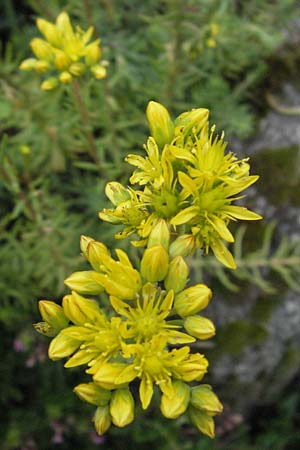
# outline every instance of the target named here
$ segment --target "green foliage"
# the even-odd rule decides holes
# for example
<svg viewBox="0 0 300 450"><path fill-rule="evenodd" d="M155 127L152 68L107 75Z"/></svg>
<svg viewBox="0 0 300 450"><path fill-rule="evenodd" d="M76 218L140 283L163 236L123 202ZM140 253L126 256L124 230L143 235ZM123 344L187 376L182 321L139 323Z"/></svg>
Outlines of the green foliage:
<svg viewBox="0 0 300 450"><path fill-rule="evenodd" d="M201 273L204 271L211 274L218 279L225 288L232 292L239 292L241 282L250 281L265 292L271 294L275 293L280 285L280 281L296 292L300 292L300 285L299 281L300 271L300 241L296 239L292 240L285 235L279 238L279 243L274 247L275 222L266 225L263 233L261 242L255 242L254 249L249 249L249 237L247 242L245 235L247 228L244 224L237 229L233 252L238 268L234 271L229 271L209 255L204 261L200 258L195 259L191 262L194 268ZM248 247L244 252L244 246Z"/></svg>

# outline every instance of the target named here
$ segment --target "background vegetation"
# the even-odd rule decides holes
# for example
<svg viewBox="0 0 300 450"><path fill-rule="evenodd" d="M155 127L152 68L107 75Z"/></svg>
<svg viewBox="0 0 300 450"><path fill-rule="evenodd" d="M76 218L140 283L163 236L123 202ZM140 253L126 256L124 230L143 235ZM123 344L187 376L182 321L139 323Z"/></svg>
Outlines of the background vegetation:
<svg viewBox="0 0 300 450"><path fill-rule="evenodd" d="M239 229L235 249L239 268L234 274L224 270L209 258L195 257L191 263L196 274L209 282L216 294L215 305L222 304L224 309L212 305L211 318L217 322L218 336L205 352L209 354L211 379L218 383L220 396L225 402L225 413L219 418L217 439L213 442L196 434L184 420L166 421L156 415L155 405L147 415L141 412L137 421L126 429L110 431L104 438L97 437L90 422L91 409L79 401L71 391L77 381L77 370L64 370L61 364L47 361L47 341L35 333L30 324L38 320L37 300L41 298L59 300L64 292L63 279L73 271L84 268L84 262L79 255L79 234L90 235L107 243L113 242L110 227L98 221L97 212L105 206L104 187L108 180L126 181L131 168L122 161L128 151L141 150L148 132L144 111L150 98L165 104L174 115L194 107L203 106L211 109L211 120L241 154L258 132L260 120L268 114L269 106L265 94L277 91L287 78L299 89L299 28L300 12L297 0L188 0L142 1L134 0L47 0L3 0L0 30L2 40L0 70L0 338L0 403L1 443L3 450L93 449L97 447L114 450L131 448L169 450L210 449L243 450L294 450L300 445L300 394L294 387L299 379L300 335L275 343L282 350L273 377L263 364L260 372L247 382L229 370L222 382L220 367L234 367L249 348L258 354L270 337L270 322L278 308L283 308L290 292L299 303L300 233L287 236L283 229L267 223ZM38 34L35 25L36 16L53 21L62 9L84 29L91 24L95 26L95 36L101 36L104 58L109 61L108 76L104 81L86 81L82 86L82 96L89 112L89 122L85 123L71 87L65 86L49 93L40 91L40 76L18 71L19 62L30 56L29 41ZM265 213L263 199L275 206L277 202L299 209L299 173L291 174L299 159L298 147L253 155L254 171L262 177L258 191L253 191L249 201ZM92 133L99 157L92 158L86 133Z"/></svg>

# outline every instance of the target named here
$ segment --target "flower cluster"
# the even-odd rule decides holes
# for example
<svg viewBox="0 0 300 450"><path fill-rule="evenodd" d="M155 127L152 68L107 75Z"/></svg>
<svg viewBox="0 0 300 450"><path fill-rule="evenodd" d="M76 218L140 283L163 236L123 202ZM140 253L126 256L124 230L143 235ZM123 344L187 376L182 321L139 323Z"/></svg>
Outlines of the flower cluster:
<svg viewBox="0 0 300 450"><path fill-rule="evenodd" d="M105 192L115 207L101 211L100 217L109 222L123 225L123 229L116 235L117 239L136 233L138 239L133 242L135 246L144 248L135 268L124 250L116 249L116 260L105 245L89 237L81 237L81 251L94 270L75 272L64 281L71 293L63 298L62 306L47 300L40 301L39 306L43 321L35 325L38 331L53 338L49 347L49 357L54 360L68 358L64 367L87 366L86 372L91 378L91 382L79 384L74 390L81 399L97 406L94 421L97 432L101 435L113 424L121 428L133 421L136 400L138 395L143 409L147 409L156 390L160 397L160 410L165 417L174 419L187 412L191 420L199 430L210 437L214 436L214 416L222 411L221 404L209 385L199 384L207 370L208 362L204 355L194 350L193 343L214 337L215 327L209 319L199 314L210 303L212 292L205 284L189 285L189 269L185 258L200 247L207 253L210 247L218 259L228 267L236 267L233 258L223 241L233 242L234 238L227 226L232 219L256 220L261 217L243 207L232 204L239 193L256 181L258 177L249 175L248 159L239 160L230 152L226 154L223 136L214 138L214 127L209 129L207 109L197 109L181 114L173 123L167 110L158 103L150 102L146 111L152 133L144 147L148 156L128 155L127 161L136 167L130 179L130 183L140 185L137 190L114 181L107 184ZM104 301L101 307L94 297L100 295Z"/></svg>
<svg viewBox="0 0 300 450"><path fill-rule="evenodd" d="M57 17L55 25L41 18L37 18L37 27L46 39L36 38L32 39L30 44L33 52L36 58L30 58L23 61L20 66L20 69L26 71L34 71L44 74L51 75L41 83L42 90L51 90L57 87L59 83L68 84L72 82L73 78L81 77L88 69L96 79L103 79L106 75L105 61L100 62L101 56L100 39L90 42L93 32L93 27L90 27L85 33L78 25L74 31L67 13L63 12Z"/></svg>
<svg viewBox="0 0 300 450"><path fill-rule="evenodd" d="M222 406L208 385L194 384L202 379L207 370L208 360L199 352L192 353L190 345L198 339L205 340L215 335L215 328L211 321L198 313L208 305L212 295L211 290L201 283L187 288L189 270L183 256L169 257L170 231L166 222L162 218L151 231L147 248L139 264L139 270L134 268L126 253L121 249L116 250L117 259L113 258L105 245L87 237L81 237L81 250L94 270L73 273L65 282L72 292L64 297L61 306L46 300L40 301L39 308L44 321L35 325L37 330L53 338L49 347L49 357L54 360L66 358L65 368L87 365L86 371L92 378L90 382L77 385L74 390L81 399L97 406L94 421L97 432L102 435L112 424L122 427L134 421L134 401L135 386L139 386L139 396L143 410L149 407L155 388L161 392L160 407L162 415L173 420L187 411L198 429L213 438L214 432L213 416L222 411ZM104 291L109 298L109 306L102 309L94 299L83 297L87 295L95 296ZM195 382L191 388L189 382Z"/></svg>
<svg viewBox="0 0 300 450"><path fill-rule="evenodd" d="M170 252L172 256L192 254L197 248L202 248L206 254L210 247L218 260L227 267L234 269L236 266L233 258L223 241L230 243L235 241L227 226L231 220L256 220L262 217L244 207L231 204L241 197L237 195L256 181L259 176L249 175L249 167L248 158L240 160L231 152L225 153L226 144L223 140L224 136L214 136L215 126L209 129L208 110L203 108L196 109L181 114L173 123L165 107L155 102L149 102L147 110L147 115L152 135L145 146L147 156L128 155L126 161L137 168L130 178L130 183L139 185L140 189L125 188L117 182L107 183L106 194L114 205L115 209L104 209L99 215L101 219L112 223L125 225L124 229L115 235L116 239L122 238L134 233L138 234L139 240L131 242L137 246L146 246L151 231L160 219L166 220L173 228L173 234L178 236L171 245Z"/></svg>

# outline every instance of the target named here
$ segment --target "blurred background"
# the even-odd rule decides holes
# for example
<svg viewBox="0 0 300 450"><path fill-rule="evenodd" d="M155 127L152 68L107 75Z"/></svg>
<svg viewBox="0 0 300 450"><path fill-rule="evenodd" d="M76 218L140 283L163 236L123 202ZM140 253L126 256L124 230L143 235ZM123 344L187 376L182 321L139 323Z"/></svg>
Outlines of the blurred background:
<svg viewBox="0 0 300 450"><path fill-rule="evenodd" d="M138 0L1 0L0 125L0 444L1 450L90 450L98 448L108 450L154 449L163 450L295 450L300 448L300 70L300 5L298 0L149 0L142 2ZM206 282L215 292L207 314L217 326L217 336L201 347L211 363L205 382L212 384L225 406L224 412L217 420L217 435L214 441L197 433L184 418L173 421L163 419L156 404L145 413L140 410L134 423L123 429L111 428L103 438L95 434L91 420L94 408L79 401L71 389L82 380L82 369L64 369L62 362L50 362L47 357L48 340L34 331L32 324L40 320L37 305L39 299L59 300L65 292L63 281L71 272L86 267L79 250L79 236L84 233L115 247L111 226L101 223L96 213L108 204L104 194L105 183L111 179L126 183L132 168L123 161L127 152L141 152L148 133L144 110L150 99L163 103L173 115L197 107L209 108L218 132L224 130L229 149L241 157L250 156L252 173L260 175L259 183L248 190L246 205L264 216L264 222L237 227L234 251L238 267L236 271L225 270L210 256L203 259L199 253L191 259L192 280ZM91 159L87 150L86 131L67 86L49 93L40 91L41 76L18 71L19 62L31 56L29 41L39 34L34 23L37 16L53 21L62 10L67 11L73 22L85 29L92 24L95 28L94 37L101 37L104 58L109 62L107 79L100 81L87 80L83 87L83 95L89 111L90 126L97 146L101 167ZM131 248L127 240L120 245Z"/></svg>

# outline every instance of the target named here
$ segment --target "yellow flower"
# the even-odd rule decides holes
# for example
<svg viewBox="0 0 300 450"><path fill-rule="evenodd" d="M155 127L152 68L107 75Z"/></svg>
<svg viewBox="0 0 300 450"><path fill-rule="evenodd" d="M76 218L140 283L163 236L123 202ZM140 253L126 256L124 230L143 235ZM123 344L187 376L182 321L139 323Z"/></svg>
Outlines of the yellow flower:
<svg viewBox="0 0 300 450"><path fill-rule="evenodd" d="M149 228L147 235L147 227L148 219L152 224L153 220L145 208L139 197L139 193L130 189L127 190L129 198L121 201L120 198L115 197L113 202L116 207L115 209L103 209L99 214L99 218L113 224L124 224L125 228L120 232L115 235L116 239L124 238L136 232L148 236L152 228ZM111 194L110 191L111 183L108 183L106 187L106 192L110 199Z"/></svg>
<svg viewBox="0 0 300 450"><path fill-rule="evenodd" d="M76 272L65 280L65 284L72 289L76 290L81 293L96 295L104 290L110 295L114 295L124 299L134 299L138 294L142 286L141 274L133 267L126 253L120 249L116 249L118 260L113 259L105 245L100 242L95 241L90 238L82 237L81 241L81 245L84 254L96 271L90 271Z"/></svg>
<svg viewBox="0 0 300 450"><path fill-rule="evenodd" d="M141 379L139 394L143 409L146 409L149 405L153 396L154 384L158 385L161 391L168 396L174 395L173 381L173 377L180 380L187 381L197 380L204 375L207 365L205 358L201 355L199 360L197 354L193 355L189 354L190 348L187 346L169 351L166 348L166 344L167 338L157 334L151 341L140 344L134 344L128 347L125 355L129 358L134 357L134 361L125 368L115 380L119 383L129 383L137 377Z"/></svg>
<svg viewBox="0 0 300 450"><path fill-rule="evenodd" d="M58 78L49 78L57 80L55 84L48 81L42 83L41 88L44 90L54 89L58 84L58 80L64 84L69 84L72 80L73 76L80 77L88 69L97 80L106 77L106 68L102 65L101 58L100 38L90 43L89 42L93 33L93 27L90 27L86 32L77 26L74 30L67 12L61 12L57 18L55 24L41 18L37 18L37 26L45 39L33 38L30 44L33 52L37 58L37 60L31 58L23 61L20 66L20 70L35 70L42 73L47 72L54 73L58 71Z"/></svg>
<svg viewBox="0 0 300 450"><path fill-rule="evenodd" d="M182 188L182 194L189 200L187 207L182 209L171 219L170 223L175 226L186 224L190 226L192 234L196 239L196 246L202 248L207 252L211 247L219 261L231 268L235 268L234 260L222 241L233 242L234 238L228 228L229 220L259 220L261 216L242 207L230 204L236 199L235 195L239 193L257 181L258 176L249 176L249 165L246 160L239 161L232 153L224 154L226 145L223 141L223 137L213 137L214 127L212 129L210 136L208 136L208 128L206 125L201 131L200 136L195 140L192 152L173 146L172 153L177 159L186 161L186 172L178 171L178 180Z"/></svg>
<svg viewBox="0 0 300 450"><path fill-rule="evenodd" d="M223 241L233 243L234 238L228 227L231 220L259 220L261 216L242 207L231 204L238 199L237 195L257 181L258 177L249 175L249 164L247 159L240 160L231 152L225 153L226 144L223 140L224 136L214 137L215 126L209 132L208 109L200 108L185 112L178 116L171 127L170 117L166 109L161 105L150 101L148 114L153 136L149 138L145 147L146 157L129 154L125 160L137 168L130 178L130 182L139 184L142 189L135 191L123 188L123 198L116 201L111 197L116 209L103 210L99 215L102 220L125 225L125 229L115 237L126 237L134 233L138 234L139 240L131 242L137 246L148 245L152 230L163 220L167 228L172 224L175 230L175 239L170 244L170 256L186 256L201 247L206 253L211 249L220 262L230 268L235 268L235 261ZM176 238L177 226L185 226L186 233ZM160 150L154 138L156 136L164 142ZM108 197L112 196L107 192Z"/></svg>
<svg viewBox="0 0 300 450"><path fill-rule="evenodd" d="M131 391L131 383L139 382L139 395L143 410L149 406L156 386L161 390L160 410L165 417L175 419L187 410L192 421L199 430L210 437L214 436L214 415L222 411L221 403L208 385L194 386L195 382L202 380L209 363L203 354L191 352L191 343L212 337L216 332L212 321L197 314L208 305L212 296L211 290L203 284L186 287L190 270L184 258L200 248L207 252L211 249L219 261L233 269L236 262L224 243L232 243L235 239L228 227L232 220L257 220L261 216L233 203L240 198L240 193L255 182L258 177L249 175L248 159L238 160L232 152L225 153L226 144L221 137L214 137L214 127L209 131L208 110L200 108L185 112L172 121L167 110L162 105L152 102L148 105L147 113L152 135L147 141L146 156L129 155L127 159L135 168L129 182L139 184L139 190L125 187L117 182L107 183L105 191L114 208L99 212L100 219L125 226L115 237L119 239L135 233L138 239L132 242L136 247L147 247L134 267L124 250L116 249L116 259L104 244L82 235L80 245L82 253L94 270L73 273L64 282L73 292L63 298L62 307L45 300L39 304L44 321L35 325L38 331L54 338L49 345L49 357L55 359L68 358L65 367L87 365L86 372L94 382L79 384L74 390L81 399L98 406L94 418L97 433L103 434L112 423L121 428L134 420L134 401ZM93 71L101 54L97 42L86 45L92 32L83 33L79 28L74 33L67 14L59 15L55 25L39 20L39 26L47 41L45 45L35 40L36 54L45 56L47 60L23 62L24 68L39 66L41 71L53 62L61 77L80 76L87 63ZM103 291L110 296L105 305L107 316L101 309L97 301L83 297L79 294L97 295ZM48 55L49 46L57 49L54 57ZM88 47L84 59L76 57Z"/></svg>
<svg viewBox="0 0 300 450"><path fill-rule="evenodd" d="M174 295L172 290L166 295L150 283L146 283L142 290L142 297L137 299L136 307L133 307L126 303L115 297L110 297L110 301L112 306L117 313L126 318L126 332L122 335L127 338L134 338L135 343L138 343L151 340L154 336L158 335L165 338L167 343L174 344L190 343L194 341L194 338L184 333L178 331L179 325L174 325L166 320L172 309Z"/></svg>

